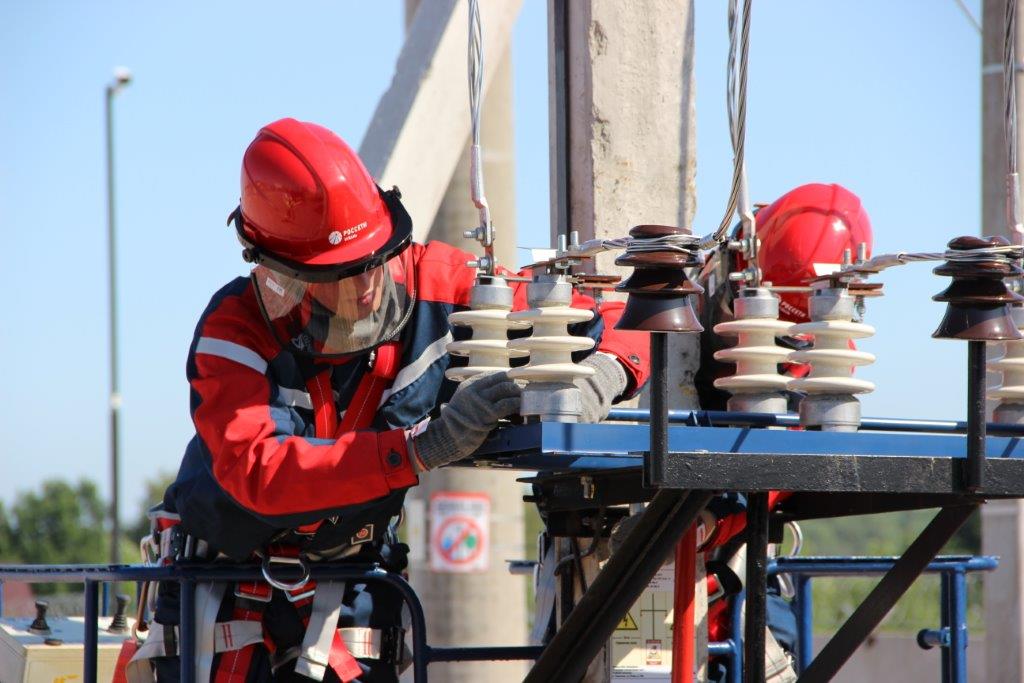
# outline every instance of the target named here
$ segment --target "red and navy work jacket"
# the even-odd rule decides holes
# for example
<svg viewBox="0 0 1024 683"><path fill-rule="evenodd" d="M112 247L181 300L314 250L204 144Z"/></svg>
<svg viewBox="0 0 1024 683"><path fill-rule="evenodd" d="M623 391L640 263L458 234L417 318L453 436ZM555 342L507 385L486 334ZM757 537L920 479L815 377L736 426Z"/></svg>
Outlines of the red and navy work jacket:
<svg viewBox="0 0 1024 683"><path fill-rule="evenodd" d="M239 560L298 530L306 548L317 550L378 540L401 506L406 490L418 482L407 449L406 430L436 412L457 387L443 376L449 365L466 361L448 356L445 346L454 339L469 338L469 330L450 326L448 314L467 307L476 272L464 265L471 255L440 242L411 245L409 256L416 295L414 312L398 339L395 371L377 403L369 428L338 432L334 438L321 438L316 410L326 405L322 392L331 392L337 412L328 422L345 425L345 416L365 394L357 391L364 375L373 371L371 353L341 362L317 362L281 348L262 317L250 279L238 277L216 293L198 323L186 363L191 392L191 414L197 433L188 445L176 480L167 490L163 507L181 517L182 531ZM598 350L618 357L629 379L628 395L644 384L649 371L646 334L613 330L624 306L617 301L597 305L592 298L576 294L573 307L595 309L594 320L575 326L573 333L595 338ZM515 283L515 308L526 308L526 285Z"/></svg>

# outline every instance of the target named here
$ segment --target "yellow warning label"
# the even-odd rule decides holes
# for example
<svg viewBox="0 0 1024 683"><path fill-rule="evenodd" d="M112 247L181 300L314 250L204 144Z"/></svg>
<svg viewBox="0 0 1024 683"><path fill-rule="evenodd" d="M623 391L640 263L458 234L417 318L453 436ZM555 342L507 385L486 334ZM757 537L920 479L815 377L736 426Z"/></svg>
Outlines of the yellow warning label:
<svg viewBox="0 0 1024 683"><path fill-rule="evenodd" d="M615 629L618 630L635 631L639 629L637 624L631 613L627 612Z"/></svg>

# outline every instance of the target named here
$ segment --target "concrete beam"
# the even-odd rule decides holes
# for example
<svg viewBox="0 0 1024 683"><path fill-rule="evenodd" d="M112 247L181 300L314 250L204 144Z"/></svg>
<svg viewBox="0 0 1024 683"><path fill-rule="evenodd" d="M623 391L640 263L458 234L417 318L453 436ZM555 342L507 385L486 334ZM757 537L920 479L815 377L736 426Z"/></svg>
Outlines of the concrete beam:
<svg viewBox="0 0 1024 683"><path fill-rule="evenodd" d="M657 223L690 226L695 210L695 177L696 163L693 8L691 0L651 0L640 5L609 0L590 0L564 3L569 14L564 29L557 15L563 9L563 2L549 2L550 49L555 53L562 42L568 55L564 77L555 58L551 60L552 198L568 196L565 219L558 215L558 202L553 202L552 229L555 234L571 229L579 230L581 239L622 236L632 224ZM615 272L609 256L597 260L599 272ZM559 150L558 138L564 135L564 149ZM564 102L565 112L558 111L559 102Z"/></svg>
<svg viewBox="0 0 1024 683"><path fill-rule="evenodd" d="M579 231L581 240L622 236L633 225L646 223L691 226L696 207L696 97L694 67L694 10L692 0L650 0L641 5L613 0L549 0L550 100L552 217L552 240L569 229ZM698 408L693 379L699 364L699 341L696 335L671 335L669 342L670 407ZM592 269L603 274L629 274L613 265L614 255L603 254L593 261Z"/></svg>
<svg viewBox="0 0 1024 683"><path fill-rule="evenodd" d="M409 27L406 41L398 59L392 83L381 99L358 151L371 173L384 186L399 185L403 194L403 200L413 219L416 239L422 240L431 226L466 144L470 131L467 76L468 9L466 0L434 0L421 3ZM486 92L510 43L512 31L522 0L480 3L485 55L484 88ZM466 185L467 202L469 191L467 178Z"/></svg>

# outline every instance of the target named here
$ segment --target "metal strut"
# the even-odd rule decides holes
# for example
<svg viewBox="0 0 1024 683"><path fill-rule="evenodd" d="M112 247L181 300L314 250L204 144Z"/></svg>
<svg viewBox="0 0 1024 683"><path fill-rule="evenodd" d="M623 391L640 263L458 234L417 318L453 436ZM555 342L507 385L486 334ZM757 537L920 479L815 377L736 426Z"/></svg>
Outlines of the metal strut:
<svg viewBox="0 0 1024 683"><path fill-rule="evenodd" d="M766 612L767 576L768 563L767 550L769 531L769 502L767 492L748 493L747 500L747 522L746 591L744 636L744 683L764 683L766 674L765 661L766 636L765 631L767 625Z"/></svg>
<svg viewBox="0 0 1024 683"><path fill-rule="evenodd" d="M799 677L798 683L817 683L831 680L859 647L967 519L977 508L977 504L943 508L919 535Z"/></svg>
<svg viewBox="0 0 1024 683"><path fill-rule="evenodd" d="M525 679L524 683L572 682L580 680L594 658L606 644L624 614L640 596L658 570L670 556L686 529L695 521L713 494L706 492L684 492L665 489L658 492L640 517L635 527L625 538L621 547L609 560L555 635Z"/></svg>

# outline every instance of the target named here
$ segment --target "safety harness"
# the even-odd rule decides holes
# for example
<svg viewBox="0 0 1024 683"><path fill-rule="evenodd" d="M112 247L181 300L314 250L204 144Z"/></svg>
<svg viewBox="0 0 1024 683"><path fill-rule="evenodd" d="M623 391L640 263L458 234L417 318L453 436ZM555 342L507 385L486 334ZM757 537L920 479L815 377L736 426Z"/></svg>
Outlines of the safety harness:
<svg viewBox="0 0 1024 683"><path fill-rule="evenodd" d="M200 584L196 590L197 641L196 664L197 680L211 680L215 683L245 683L258 647L264 646L270 654L272 673L295 661L295 672L316 681L323 681L328 667L345 683L362 674L357 659L374 659L401 666L407 659L403 628L338 627L346 585L344 581L314 581L309 576L307 559L320 559L314 554L306 555L299 544L277 543L255 554L262 562L264 580L234 583L233 596L226 596L227 584ZM338 438L344 433L370 427L384 392L399 371L400 345L392 341L377 348L371 357L369 370L362 376L351 402L339 422L331 384L331 367L313 376L306 383L312 401L316 438ZM124 643L114 680L129 683L152 682L153 676L149 659L178 655L178 627L154 623L149 625L147 638L141 644L135 635ZM155 513L153 523L160 564L168 564L179 558L207 558L206 544L182 535L177 514ZM295 610L305 632L300 645L281 650L262 625L275 591L280 591ZM271 567L283 564L300 565L304 570L300 580L289 584L274 578ZM362 528L353 538L351 545L331 554L333 560L357 553L363 540L372 541L373 529ZM312 537L326 519L292 530L288 537ZM217 621L223 602L234 598L229 620ZM214 674L214 655L221 655ZM140 630L148 630L140 620Z"/></svg>

